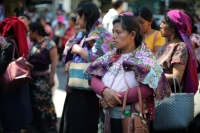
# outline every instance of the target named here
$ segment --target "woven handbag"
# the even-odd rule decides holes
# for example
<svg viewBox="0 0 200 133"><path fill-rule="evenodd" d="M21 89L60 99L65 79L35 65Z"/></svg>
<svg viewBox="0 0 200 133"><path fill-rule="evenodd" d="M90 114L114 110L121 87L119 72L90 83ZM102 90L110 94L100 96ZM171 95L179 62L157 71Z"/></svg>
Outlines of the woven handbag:
<svg viewBox="0 0 200 133"><path fill-rule="evenodd" d="M170 96L169 98L165 98L165 99L161 101L155 100L155 107L156 105L155 112L155 118L153 121L153 127L155 131L167 131L174 130L185 129L193 119L194 117L194 94L192 93L176 93L176 84L175 82L177 81L179 87L181 92L182 92L179 81L175 75L172 75L174 83L174 87L175 93Z"/></svg>
<svg viewBox="0 0 200 133"><path fill-rule="evenodd" d="M91 86L89 84L88 80L91 80L91 76L89 75L84 74L84 70L87 68L90 63L90 55L88 52L88 63L77 63L71 62L70 65L69 72L69 76L68 87L72 89L79 89L83 90L92 91ZM85 36L80 43L79 45L82 47L85 39Z"/></svg>
<svg viewBox="0 0 200 133"><path fill-rule="evenodd" d="M132 103L131 107L129 111L130 114L127 116L125 116L125 111L127 100L128 93L130 89L130 86L129 86L127 81L125 77L125 73L124 71L123 76L124 80L126 85L128 88L125 93L123 101L122 110L122 123L123 133L149 133L149 128L148 121L144 112L144 107L142 99L141 91L139 86L137 87L138 93L139 110L139 112L138 113L135 109L135 103Z"/></svg>
<svg viewBox="0 0 200 133"><path fill-rule="evenodd" d="M91 76L87 75L84 74L84 70L88 67L89 63L75 63L71 62L70 64L69 75L68 87L74 89L78 89L91 91L92 90L90 84L89 86L88 80L92 79L91 78Z"/></svg>

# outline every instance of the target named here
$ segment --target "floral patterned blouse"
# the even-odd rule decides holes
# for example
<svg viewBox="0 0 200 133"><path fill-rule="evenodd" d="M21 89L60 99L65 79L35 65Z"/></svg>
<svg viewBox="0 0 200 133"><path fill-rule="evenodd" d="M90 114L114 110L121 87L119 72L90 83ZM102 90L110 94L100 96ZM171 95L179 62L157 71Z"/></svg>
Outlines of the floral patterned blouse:
<svg viewBox="0 0 200 133"><path fill-rule="evenodd" d="M110 33L104 28L102 26L99 20L97 20L91 29L89 33L89 35L85 30L79 33L73 41L71 41L67 44L69 47L65 61L66 62L68 62L71 58L68 56L72 56L72 59L73 62L78 63L84 63L89 61L93 61L97 59L97 58L101 56L108 51L112 50L114 46L112 42L112 38ZM87 51L88 51L89 56L88 61L85 60L80 56L76 54L70 55L70 51L72 47L74 44L78 44L82 45L83 48Z"/></svg>
<svg viewBox="0 0 200 133"><path fill-rule="evenodd" d="M188 59L188 51L185 43L183 42L179 42L181 43L170 44L166 44L162 47L160 49L156 54L156 58L158 62L161 66L163 69L164 73L171 74L172 74L173 64L175 63L184 64L182 65L187 65Z"/></svg>
<svg viewBox="0 0 200 133"><path fill-rule="evenodd" d="M34 44L32 48L31 47L30 55L28 60L33 66L34 64L34 70L39 71L45 71L49 69L49 64L50 66L51 62L49 54L49 50L50 50L54 47L56 46L54 42L47 38L45 40L38 44Z"/></svg>
<svg viewBox="0 0 200 133"><path fill-rule="evenodd" d="M134 71L135 75L135 79L139 82L143 84L147 84L150 88L154 89L156 96L157 99L162 99L166 96L169 96L171 92L171 89L167 80L160 65L158 63L150 50L143 42L138 48L131 53L130 58L123 60L122 65L123 67L125 72L127 72ZM121 56L121 55L117 49L108 52L90 64L86 70L85 69L85 74L93 75L94 76L98 76L102 77L108 73L110 73L109 71L112 64L118 60Z"/></svg>
<svg viewBox="0 0 200 133"><path fill-rule="evenodd" d="M194 33L192 34L191 34L190 38L192 42L193 42L199 47L195 49L195 52L197 60L200 62L200 35Z"/></svg>

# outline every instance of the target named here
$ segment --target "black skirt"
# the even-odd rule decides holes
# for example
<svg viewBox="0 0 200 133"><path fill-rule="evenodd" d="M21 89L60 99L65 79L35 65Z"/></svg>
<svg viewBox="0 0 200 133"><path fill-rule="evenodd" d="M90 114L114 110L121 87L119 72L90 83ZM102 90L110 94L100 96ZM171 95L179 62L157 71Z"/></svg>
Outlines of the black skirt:
<svg viewBox="0 0 200 133"><path fill-rule="evenodd" d="M13 92L5 92L1 86L0 89L0 116L4 132L11 132L22 129L31 124L33 116L32 113L30 98L29 90L29 86L27 83L20 88Z"/></svg>
<svg viewBox="0 0 200 133"><path fill-rule="evenodd" d="M88 91L72 89L72 92L67 94L64 107L62 116L61 120L60 129L59 133L97 133L98 129L99 110L99 100L95 93L92 91Z"/></svg>

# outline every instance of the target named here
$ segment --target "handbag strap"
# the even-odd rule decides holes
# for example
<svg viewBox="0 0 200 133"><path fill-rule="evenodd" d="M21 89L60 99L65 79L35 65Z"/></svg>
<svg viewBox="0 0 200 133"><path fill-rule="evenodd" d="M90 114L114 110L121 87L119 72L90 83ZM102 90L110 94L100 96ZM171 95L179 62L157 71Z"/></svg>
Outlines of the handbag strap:
<svg viewBox="0 0 200 133"><path fill-rule="evenodd" d="M13 42L13 45L14 43L12 58L13 56L12 60L16 59L14 58L15 54L15 51L17 51L17 53L18 57L19 55L19 54L15 41L12 39L9 40Z"/></svg>
<svg viewBox="0 0 200 133"><path fill-rule="evenodd" d="M122 116L124 116L124 114L126 106L127 99L129 90L130 90L130 86L129 86L127 81L125 77L125 72L123 69L123 76L125 83L128 88L125 93L123 101L122 112ZM138 93L138 97L139 107L139 111L142 115L143 111L143 107L142 98L140 87L139 86L137 87ZM134 111L134 109L135 103L132 103L131 108L130 112L131 111L132 114Z"/></svg>
<svg viewBox="0 0 200 133"><path fill-rule="evenodd" d="M174 74L171 74L173 79L174 85L174 90L176 94L176 81L177 81L180 91L182 94L182 90L178 79Z"/></svg>

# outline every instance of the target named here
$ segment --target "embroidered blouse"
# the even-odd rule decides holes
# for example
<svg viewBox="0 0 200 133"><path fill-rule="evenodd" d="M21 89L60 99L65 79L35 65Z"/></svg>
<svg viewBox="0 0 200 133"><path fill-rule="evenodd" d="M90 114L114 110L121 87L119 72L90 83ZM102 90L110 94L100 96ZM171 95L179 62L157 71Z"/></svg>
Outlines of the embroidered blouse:
<svg viewBox="0 0 200 133"><path fill-rule="evenodd" d="M73 58L73 60L72 61L76 63L81 63L87 62L86 60L82 59L82 57L76 54L71 55L70 53L71 49L74 44L81 44L84 49L88 51L89 56L89 60L92 61L96 60L97 58L101 56L106 52L113 49L114 46L112 42L112 38L110 33L104 28L102 26L98 19L91 29L89 33L88 34L86 30L80 32L73 41L71 41L67 44L69 47L65 61L66 62L67 62Z"/></svg>
<svg viewBox="0 0 200 133"><path fill-rule="evenodd" d="M102 82L103 80L104 84L110 84L108 85L112 84L110 83L104 79L106 75L115 75L116 71L111 70L114 69L117 64L118 63L114 63L121 60L119 59L123 59L122 62L121 62L125 72L131 74L130 72L132 72L132 76L130 77L135 77L136 81L138 81L133 84L130 84L130 87L139 85L139 83L145 84L147 85L154 90L156 95L155 95L157 99L162 99L169 96L171 92L171 89L161 67L155 59L155 58L149 48L143 43L127 57L123 55L120 55L117 49L115 49L107 53L90 64L86 70L85 69L85 74L88 74L99 77L98 76L102 77ZM116 91L123 91L122 87L121 89ZM111 82L111 80L108 81ZM125 89L127 88L126 86Z"/></svg>
<svg viewBox="0 0 200 133"><path fill-rule="evenodd" d="M160 49L156 54L156 56L155 56L159 64L160 64L164 71L164 73L171 74L172 74L173 64L176 63L187 65L188 59L188 51L185 43L183 42L179 43L173 44L172 45L166 44L162 47Z"/></svg>
<svg viewBox="0 0 200 133"><path fill-rule="evenodd" d="M128 60L124 60L122 64L125 71L133 71L135 72L135 76L138 81L144 84L146 84L151 88L155 90L157 100L158 99L162 99L166 96L170 96L171 90L169 84L163 72L163 70L156 60L152 53L143 42L137 49L132 52L132 56ZM108 52L104 55L93 62L91 63L85 71L85 74L88 74L101 77L105 75L108 71L113 62L114 62L119 59L120 55L118 54L118 50L115 49L109 52Z"/></svg>
<svg viewBox="0 0 200 133"><path fill-rule="evenodd" d="M49 64L50 66L51 62L49 54L49 50L50 50L54 47L56 46L54 42L47 38L44 41L38 44L34 44L32 48L31 47L30 55L28 61L34 66L34 70L39 71L45 71L49 69Z"/></svg>

